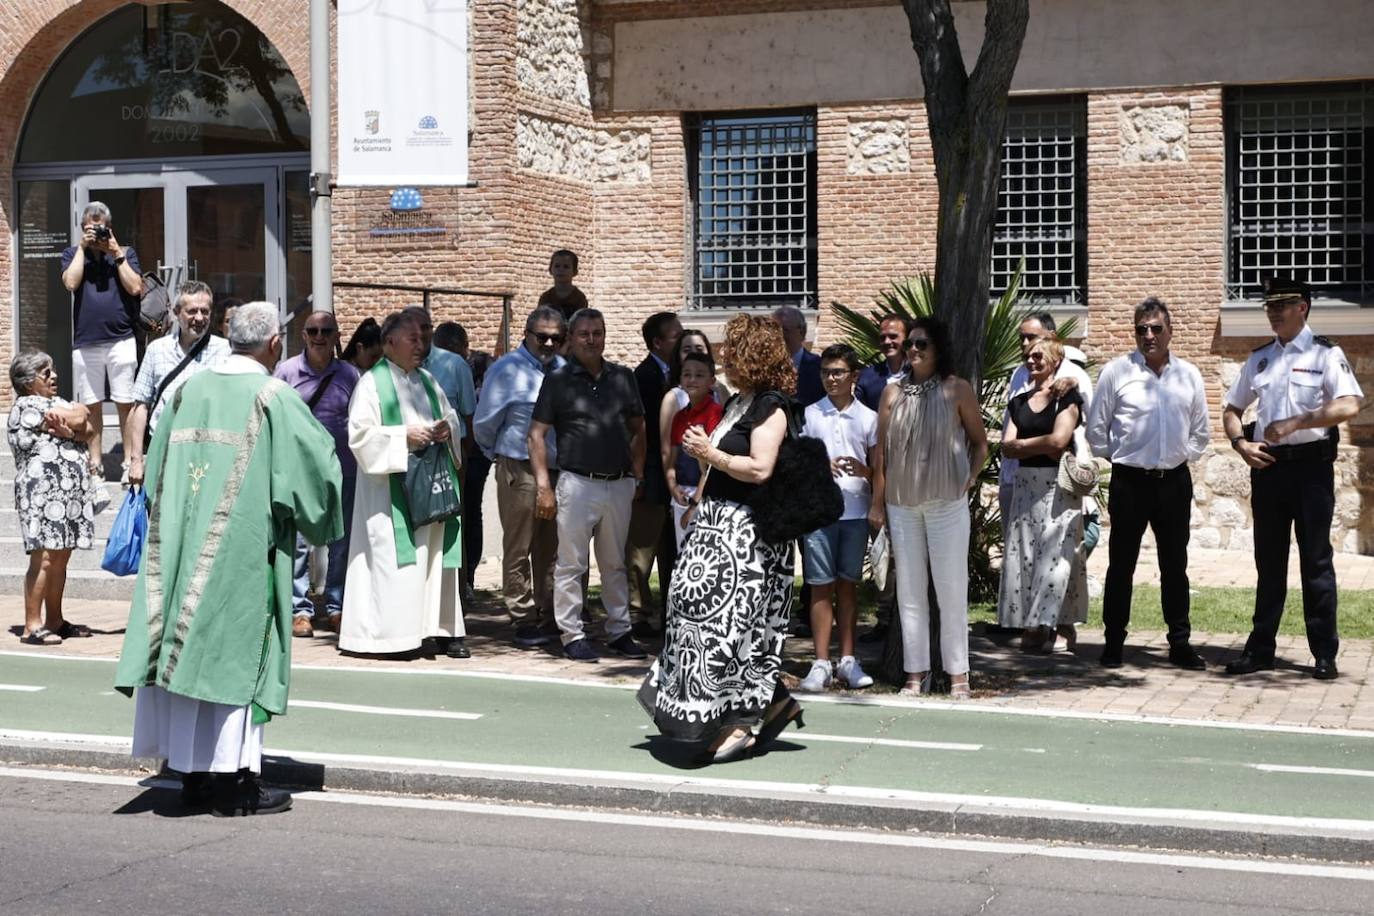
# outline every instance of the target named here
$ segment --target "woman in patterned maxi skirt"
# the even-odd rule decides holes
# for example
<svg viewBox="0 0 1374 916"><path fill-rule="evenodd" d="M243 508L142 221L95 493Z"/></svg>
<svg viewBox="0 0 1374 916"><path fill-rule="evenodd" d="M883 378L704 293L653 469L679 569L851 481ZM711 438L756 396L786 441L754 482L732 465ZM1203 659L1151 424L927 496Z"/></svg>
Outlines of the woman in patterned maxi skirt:
<svg viewBox="0 0 1374 916"><path fill-rule="evenodd" d="M793 577L791 544L767 544L757 536L749 506L757 487L771 475L784 434L796 373L783 342L780 325L770 317L741 315L727 325L723 355L728 379L738 388L713 436L696 427L687 429L682 448L706 466L693 528L676 563L667 604L664 648L639 697L665 737L704 744L704 759L713 763L736 759L774 739L795 719L800 727L801 708L780 682L781 654L792 594Z"/></svg>

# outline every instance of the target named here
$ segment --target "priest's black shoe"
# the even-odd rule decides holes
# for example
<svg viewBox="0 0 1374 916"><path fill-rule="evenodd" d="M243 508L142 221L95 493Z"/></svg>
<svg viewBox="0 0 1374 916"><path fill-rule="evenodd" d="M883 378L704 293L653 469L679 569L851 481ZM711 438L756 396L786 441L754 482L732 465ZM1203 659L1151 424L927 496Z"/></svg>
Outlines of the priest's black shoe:
<svg viewBox="0 0 1374 916"><path fill-rule="evenodd" d="M1333 658L1321 658L1316 660L1314 668L1313 677L1319 680L1333 680L1337 678L1339 674L1336 664Z"/></svg>
<svg viewBox="0 0 1374 916"><path fill-rule="evenodd" d="M291 795L285 790L264 786L251 771L240 771L234 774L215 774L214 800L211 812L216 817L246 816L279 813L290 809L292 805Z"/></svg>
<svg viewBox="0 0 1374 916"><path fill-rule="evenodd" d="M1187 670L1198 671L1206 670L1206 662L1194 649L1189 643L1181 643L1170 646L1168 657L1170 664Z"/></svg>
<svg viewBox="0 0 1374 916"><path fill-rule="evenodd" d="M449 641L444 653L451 658L466 659L471 657L471 650L466 646L464 637L456 637Z"/></svg>
<svg viewBox="0 0 1374 916"><path fill-rule="evenodd" d="M1225 672L1229 675L1244 675L1266 670L1273 670L1275 666L1273 657L1261 657L1246 651L1226 665Z"/></svg>
<svg viewBox="0 0 1374 916"><path fill-rule="evenodd" d="M1107 668L1119 668L1123 666L1123 644L1110 642L1104 646L1100 659L1101 666Z"/></svg>
<svg viewBox="0 0 1374 916"><path fill-rule="evenodd" d="M202 808L210 805L213 799L214 787L211 774L207 772L192 772L182 775L182 786L180 795L182 806L189 808Z"/></svg>

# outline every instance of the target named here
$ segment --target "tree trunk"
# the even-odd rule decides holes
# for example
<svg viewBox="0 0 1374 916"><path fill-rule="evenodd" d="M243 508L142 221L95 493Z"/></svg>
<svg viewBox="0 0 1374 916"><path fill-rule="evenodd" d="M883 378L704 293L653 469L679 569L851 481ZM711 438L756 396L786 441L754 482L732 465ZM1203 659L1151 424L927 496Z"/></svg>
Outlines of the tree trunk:
<svg viewBox="0 0 1374 916"><path fill-rule="evenodd" d="M948 326L955 372L978 390L981 374L982 339L989 309L990 259L1006 120L1007 95L1025 35L1029 0L987 0L984 40L971 76L966 69L948 0L903 0L923 81L928 125L934 156L938 195L937 247L935 269L935 312ZM949 689L941 664L938 636L939 610L931 588L931 677L937 691ZM884 650L885 670L901 655L901 615L894 613Z"/></svg>

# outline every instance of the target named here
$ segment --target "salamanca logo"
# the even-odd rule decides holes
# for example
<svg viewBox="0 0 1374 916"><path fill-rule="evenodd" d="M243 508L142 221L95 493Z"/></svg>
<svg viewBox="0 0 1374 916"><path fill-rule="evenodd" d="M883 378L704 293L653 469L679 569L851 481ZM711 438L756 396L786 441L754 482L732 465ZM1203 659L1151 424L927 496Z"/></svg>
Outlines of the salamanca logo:
<svg viewBox="0 0 1374 916"><path fill-rule="evenodd" d="M366 110L364 113L364 123L366 132L371 135L375 135L379 133L380 125L379 121L380 115L379 110Z"/></svg>

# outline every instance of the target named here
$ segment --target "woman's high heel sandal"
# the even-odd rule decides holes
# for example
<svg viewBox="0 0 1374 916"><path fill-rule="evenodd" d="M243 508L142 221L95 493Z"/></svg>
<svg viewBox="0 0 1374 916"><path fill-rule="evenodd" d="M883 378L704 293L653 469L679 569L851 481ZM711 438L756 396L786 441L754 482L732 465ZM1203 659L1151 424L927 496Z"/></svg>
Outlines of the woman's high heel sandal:
<svg viewBox="0 0 1374 916"><path fill-rule="evenodd" d="M703 755L708 763L717 764L735 761L747 755L756 745L756 738L752 732L745 730L740 734L723 742L715 751L707 750Z"/></svg>
<svg viewBox="0 0 1374 916"><path fill-rule="evenodd" d="M803 710L795 698L789 697L780 710L771 717L765 719L758 731L756 746L761 747L766 745L777 739L791 721L796 721L798 729L804 728L805 724L802 718Z"/></svg>

